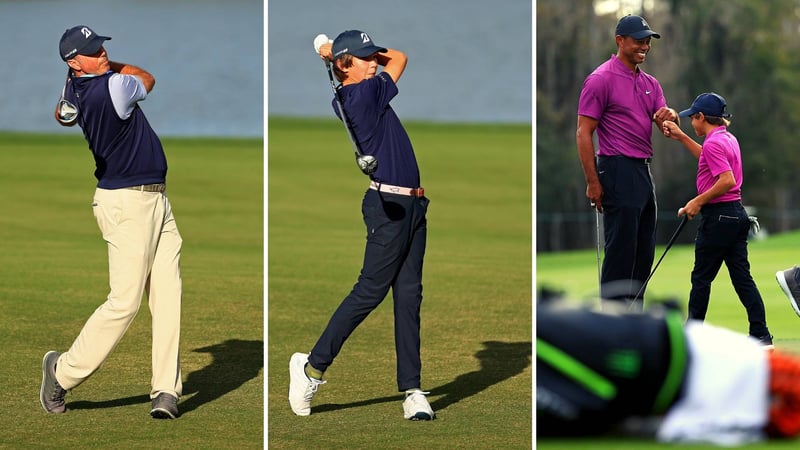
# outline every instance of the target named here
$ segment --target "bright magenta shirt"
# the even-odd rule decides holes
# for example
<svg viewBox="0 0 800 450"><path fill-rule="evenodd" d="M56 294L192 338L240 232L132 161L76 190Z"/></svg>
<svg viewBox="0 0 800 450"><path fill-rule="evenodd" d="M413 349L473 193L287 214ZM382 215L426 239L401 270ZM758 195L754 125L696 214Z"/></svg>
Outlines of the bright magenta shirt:
<svg viewBox="0 0 800 450"><path fill-rule="evenodd" d="M741 200L741 188L743 180L740 147L735 136L728 132L726 126L719 126L707 134L702 145L702 150L698 162L696 185L698 194L702 194L710 189L718 179L719 175L727 171L732 171L736 185L723 195L709 201L709 203L715 203Z"/></svg>
<svg viewBox="0 0 800 450"><path fill-rule="evenodd" d="M610 59L599 66L585 79L578 104L578 114L598 120L597 132L598 140L597 154L601 156L623 155L634 158L650 158L653 153L651 141L653 121L653 116L659 108L666 106L666 101L661 86L657 80L637 67L636 72L632 71L614 54Z"/></svg>

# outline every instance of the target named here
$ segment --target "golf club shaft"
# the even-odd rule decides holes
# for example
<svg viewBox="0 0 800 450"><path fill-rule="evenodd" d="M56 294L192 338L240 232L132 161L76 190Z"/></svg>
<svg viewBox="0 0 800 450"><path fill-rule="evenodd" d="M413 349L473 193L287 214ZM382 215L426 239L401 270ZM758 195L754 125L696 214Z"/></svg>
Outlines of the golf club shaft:
<svg viewBox="0 0 800 450"><path fill-rule="evenodd" d="M640 289L634 297L632 303L641 295L647 284L652 277L656 270L667 253L676 240L688 220L688 215L683 215L681 221L676 230L670 239L666 246L666 248L647 278L643 283Z"/></svg>
<svg viewBox="0 0 800 450"><path fill-rule="evenodd" d="M602 280L601 257L601 252L600 248L601 244L600 219L600 212L594 204L591 205L595 208L596 234L596 239L597 261L598 283L598 296L602 299Z"/></svg>
<svg viewBox="0 0 800 450"><path fill-rule="evenodd" d="M336 87L331 66L332 62L325 61L325 63L329 76L336 103L342 118L342 121L355 152L356 156L363 156L359 145L350 127L349 119L344 111L340 93Z"/></svg>

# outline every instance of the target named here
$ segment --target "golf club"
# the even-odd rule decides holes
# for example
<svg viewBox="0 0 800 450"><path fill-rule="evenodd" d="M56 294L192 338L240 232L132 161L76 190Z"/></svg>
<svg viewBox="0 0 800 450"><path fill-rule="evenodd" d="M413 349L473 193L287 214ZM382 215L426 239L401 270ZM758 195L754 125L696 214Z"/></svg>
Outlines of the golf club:
<svg viewBox="0 0 800 450"><path fill-rule="evenodd" d="M62 124L70 126L76 122L78 117L78 108L73 104L65 99L65 92L67 87L71 81L71 69L68 68L66 80L57 106L57 118Z"/></svg>
<svg viewBox="0 0 800 450"><path fill-rule="evenodd" d="M350 126L349 120L343 108L340 93L336 86L332 69L333 62L326 59L324 61L328 73L331 86L334 94L335 100L348 136L354 149L356 162L360 170L366 175L370 175L376 171L378 167L378 161L374 156L363 154ZM324 34L319 34L314 40L314 47L316 52L319 53L319 49L321 45L333 42Z"/></svg>
<svg viewBox="0 0 800 450"><path fill-rule="evenodd" d="M683 215L681 221L678 226L674 233L668 242L665 249L663 253L647 278L642 284L640 289L634 297L632 302L630 303L629 308L636 300L642 293L650 279L651 279L656 270L667 253L676 240L678 236L684 227L688 220L688 215Z"/></svg>
<svg viewBox="0 0 800 450"><path fill-rule="evenodd" d="M597 263L598 279L598 296L602 299L602 288L601 265L601 245L600 241L601 237L600 224L600 213L595 204L592 201L591 205L595 210L596 234Z"/></svg>

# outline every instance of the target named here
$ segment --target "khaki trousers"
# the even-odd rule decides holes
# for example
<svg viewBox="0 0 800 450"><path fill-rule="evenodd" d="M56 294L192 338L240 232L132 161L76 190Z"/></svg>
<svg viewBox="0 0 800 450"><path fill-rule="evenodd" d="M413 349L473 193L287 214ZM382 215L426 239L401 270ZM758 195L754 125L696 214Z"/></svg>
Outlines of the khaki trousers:
<svg viewBox="0 0 800 450"><path fill-rule="evenodd" d="M110 291L106 300L89 318L69 350L61 355L57 363L56 378L63 389L70 389L82 383L100 367L121 339L136 315L140 306L143 293L146 293L152 318L152 361L151 398L162 392L180 397L182 390L179 350L182 285L180 273L180 256L182 241L166 194L125 189L107 190L98 188L95 193L93 211L102 235L108 246Z"/></svg>

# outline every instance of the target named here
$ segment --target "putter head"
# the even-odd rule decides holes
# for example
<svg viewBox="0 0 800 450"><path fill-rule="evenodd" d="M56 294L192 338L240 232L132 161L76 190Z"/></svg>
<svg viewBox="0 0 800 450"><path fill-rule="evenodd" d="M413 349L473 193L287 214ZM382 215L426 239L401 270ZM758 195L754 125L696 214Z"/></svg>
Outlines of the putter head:
<svg viewBox="0 0 800 450"><path fill-rule="evenodd" d="M356 158L357 166L358 164L360 170L366 175L371 175L376 171L378 167L378 163L377 159L373 156L369 155L358 155Z"/></svg>
<svg viewBox="0 0 800 450"><path fill-rule="evenodd" d="M58 118L61 123L70 125L73 124L77 121L79 111L77 107L69 101L65 100L60 100L58 106Z"/></svg>

